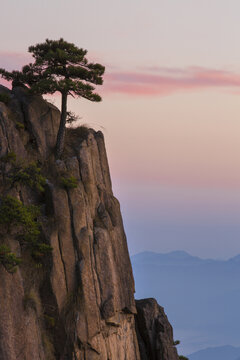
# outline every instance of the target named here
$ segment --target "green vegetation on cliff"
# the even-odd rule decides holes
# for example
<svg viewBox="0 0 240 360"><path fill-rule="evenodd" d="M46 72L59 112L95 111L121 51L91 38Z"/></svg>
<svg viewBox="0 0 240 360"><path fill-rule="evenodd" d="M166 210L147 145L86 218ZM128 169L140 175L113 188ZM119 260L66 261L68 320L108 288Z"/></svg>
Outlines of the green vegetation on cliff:
<svg viewBox="0 0 240 360"><path fill-rule="evenodd" d="M0 158L0 169L6 183L10 184L10 187L14 187L15 185L19 184L30 187L31 189L36 190L40 192L44 192L44 187L46 183L46 179L42 174L41 168L37 166L37 163L33 161L29 163L25 163L21 158L17 160L15 152L10 152L4 156Z"/></svg>
<svg viewBox="0 0 240 360"><path fill-rule="evenodd" d="M39 226L36 219L39 214L39 207L32 205L26 206L19 200L13 197L8 195L0 199L0 225L4 226L9 232L12 227L19 227L18 234L18 239L23 242L27 242L34 243L39 235Z"/></svg>
<svg viewBox="0 0 240 360"><path fill-rule="evenodd" d="M26 185L35 190L42 192L44 191L44 187L46 183L46 180L41 173L41 169L37 166L36 162L32 162L28 164L24 165L25 164L17 163L15 161L14 165L8 175L8 178L12 186L13 185L17 183L24 185Z"/></svg>
<svg viewBox="0 0 240 360"><path fill-rule="evenodd" d="M16 271L16 267L21 263L21 259L16 256L10 249L7 245L3 244L4 245L0 245L0 264L4 266L4 267L8 272L13 273Z"/></svg>
<svg viewBox="0 0 240 360"><path fill-rule="evenodd" d="M72 189L76 188L78 184L78 180L73 176L69 176L71 177L61 177L60 180L62 186L67 189Z"/></svg>
<svg viewBox="0 0 240 360"><path fill-rule="evenodd" d="M26 247L26 248L30 249L33 258L38 259L50 252L53 249L49 245L43 242L40 238L40 226L37 218L40 213L39 207L32 205L25 206L20 200L8 195L0 198L0 235L13 234L15 239L18 240L22 248ZM7 270L12 270L11 263L14 267L20 263L15 255L6 249L5 245L2 245L4 253L0 262Z"/></svg>

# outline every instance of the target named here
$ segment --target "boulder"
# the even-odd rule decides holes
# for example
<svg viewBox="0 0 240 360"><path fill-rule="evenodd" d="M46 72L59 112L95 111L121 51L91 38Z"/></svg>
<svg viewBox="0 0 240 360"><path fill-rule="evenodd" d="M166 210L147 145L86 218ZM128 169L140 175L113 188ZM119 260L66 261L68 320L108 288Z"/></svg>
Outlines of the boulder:
<svg viewBox="0 0 240 360"><path fill-rule="evenodd" d="M136 300L137 313L136 318L136 327L139 345L141 356L141 360L178 360L177 350L173 343L173 332L172 327L164 311L163 307L159 306L157 302L154 298L147 298L149 299Z"/></svg>

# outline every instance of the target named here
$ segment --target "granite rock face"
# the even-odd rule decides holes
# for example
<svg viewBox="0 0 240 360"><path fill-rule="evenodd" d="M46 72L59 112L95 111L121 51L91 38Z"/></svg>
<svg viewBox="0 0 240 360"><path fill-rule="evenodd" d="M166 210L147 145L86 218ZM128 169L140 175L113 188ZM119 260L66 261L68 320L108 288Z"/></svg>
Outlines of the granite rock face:
<svg viewBox="0 0 240 360"><path fill-rule="evenodd" d="M173 345L173 331L171 326L168 320L163 308L159 306L156 300L152 298L147 298L149 299L136 300L137 313L136 320L136 327L138 338L139 345L141 356L141 360L178 360L177 350Z"/></svg>
<svg viewBox="0 0 240 360"><path fill-rule="evenodd" d="M0 92L7 92L11 98L7 106L0 101L0 158L11 152L15 152L20 161L26 163L34 161L41 167L47 182L44 194L39 194L22 183L10 188L6 184L3 172L0 172L0 190L1 196L8 194L22 201L24 205L36 204L41 208L41 236L52 248L51 254L41 263L34 261L29 254L16 239L17 230L1 233L0 242L4 242L23 260L16 273L10 274L0 264L0 360L49 360L54 359L65 360L140 360L139 346L135 328L136 307L134 297L134 280L118 200L113 196L103 134L90 129L79 132L73 132L69 135L70 149L66 150L61 160L55 160L54 149L60 118L58 109L37 96L30 96L25 88L14 88L12 92L0 86ZM72 177L78 182L73 188L62 185L61 180L63 176ZM170 357L156 357L153 359L176 360Z"/></svg>

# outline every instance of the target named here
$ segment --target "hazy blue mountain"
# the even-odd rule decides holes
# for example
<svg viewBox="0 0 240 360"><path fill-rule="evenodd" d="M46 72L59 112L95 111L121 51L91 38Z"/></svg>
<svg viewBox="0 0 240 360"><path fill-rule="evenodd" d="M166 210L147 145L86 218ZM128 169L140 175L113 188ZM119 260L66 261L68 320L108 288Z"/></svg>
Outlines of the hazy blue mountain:
<svg viewBox="0 0 240 360"><path fill-rule="evenodd" d="M132 256L132 262L136 287L136 298L155 297L158 301L165 309L174 328L175 339L181 339L180 353L187 354L209 346L219 346L229 344L240 345L240 255L226 261L207 259L207 260L192 256L183 251L176 251L166 254L159 254L151 252L145 252Z"/></svg>
<svg viewBox="0 0 240 360"><path fill-rule="evenodd" d="M236 263L240 262L240 255L238 255L228 260L231 262L235 262Z"/></svg>
<svg viewBox="0 0 240 360"><path fill-rule="evenodd" d="M188 355L189 360L239 360L240 354L240 347L224 346L220 347L214 347L201 350L192 354Z"/></svg>

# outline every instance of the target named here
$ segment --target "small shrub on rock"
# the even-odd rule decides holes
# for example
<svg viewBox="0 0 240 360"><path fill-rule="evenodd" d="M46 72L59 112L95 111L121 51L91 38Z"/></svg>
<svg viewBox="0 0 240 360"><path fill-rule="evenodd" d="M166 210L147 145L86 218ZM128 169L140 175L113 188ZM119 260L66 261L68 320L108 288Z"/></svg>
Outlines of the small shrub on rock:
<svg viewBox="0 0 240 360"><path fill-rule="evenodd" d="M40 258L51 252L52 250L51 246L40 241L40 227L37 218L39 216L40 212L38 207L34 205L29 205L27 206L17 199L11 196L7 196L0 199L0 225L6 228L8 232L14 228L15 232L17 228L16 238L21 243L19 244L24 245L31 249L31 251L33 258Z"/></svg>
<svg viewBox="0 0 240 360"><path fill-rule="evenodd" d="M19 131L20 130L25 128L23 123L16 121L16 127Z"/></svg>
<svg viewBox="0 0 240 360"><path fill-rule="evenodd" d="M23 302L24 310L28 310L26 309L31 308L34 309L37 313L39 306L40 308L40 302L38 297L35 291L31 290L31 291L26 293L23 299Z"/></svg>
<svg viewBox="0 0 240 360"><path fill-rule="evenodd" d="M34 161L28 164L24 164L24 162L20 160L18 162L16 159L16 155L14 152L10 152L4 156L0 158L1 170L5 177L8 181L12 187L16 184L20 184L29 186L31 188L40 192L44 192L44 187L46 183L46 178L42 175L41 170ZM10 168L5 165L10 164L11 166Z"/></svg>
<svg viewBox="0 0 240 360"><path fill-rule="evenodd" d="M174 346L176 346L180 344L180 340L175 340L173 343Z"/></svg>
<svg viewBox="0 0 240 360"><path fill-rule="evenodd" d="M34 241L39 234L39 226L36 219L39 214L39 207L32 205L26 206L19 200L11 196L5 196L0 199L0 225L7 226L8 230L13 226L20 226L20 231L22 239L28 241Z"/></svg>
<svg viewBox="0 0 240 360"><path fill-rule="evenodd" d="M32 255L34 259L38 261L42 258L47 255L52 251L52 247L49 245L45 243L36 243L33 248L32 251Z"/></svg>
<svg viewBox="0 0 240 360"><path fill-rule="evenodd" d="M12 273L16 272L17 266L21 263L21 259L18 257L12 252L11 251L9 247L5 245L0 245L0 264L10 273Z"/></svg>
<svg viewBox="0 0 240 360"><path fill-rule="evenodd" d="M71 125L75 122L76 122L81 119L78 115L73 112L69 111L67 113L66 123L69 125Z"/></svg>
<svg viewBox="0 0 240 360"><path fill-rule="evenodd" d="M73 176L69 176L71 177L61 177L60 180L62 187L64 187L66 189L73 189L77 187L78 185L78 180Z"/></svg>
<svg viewBox="0 0 240 360"><path fill-rule="evenodd" d="M10 163L15 163L16 159L16 155L15 152L11 151L12 152L9 152L5 155L0 158L0 162L3 164Z"/></svg>
<svg viewBox="0 0 240 360"><path fill-rule="evenodd" d="M44 318L47 328L54 328L56 323L55 319L52 317L48 315L44 314Z"/></svg>
<svg viewBox="0 0 240 360"><path fill-rule="evenodd" d="M46 180L41 173L41 169L37 166L36 162L31 162L30 164L24 165L15 163L8 175L8 178L11 183L11 185L15 185L17 183L24 185L28 185L31 188L36 190L40 192L44 192L44 187L46 183Z"/></svg>

